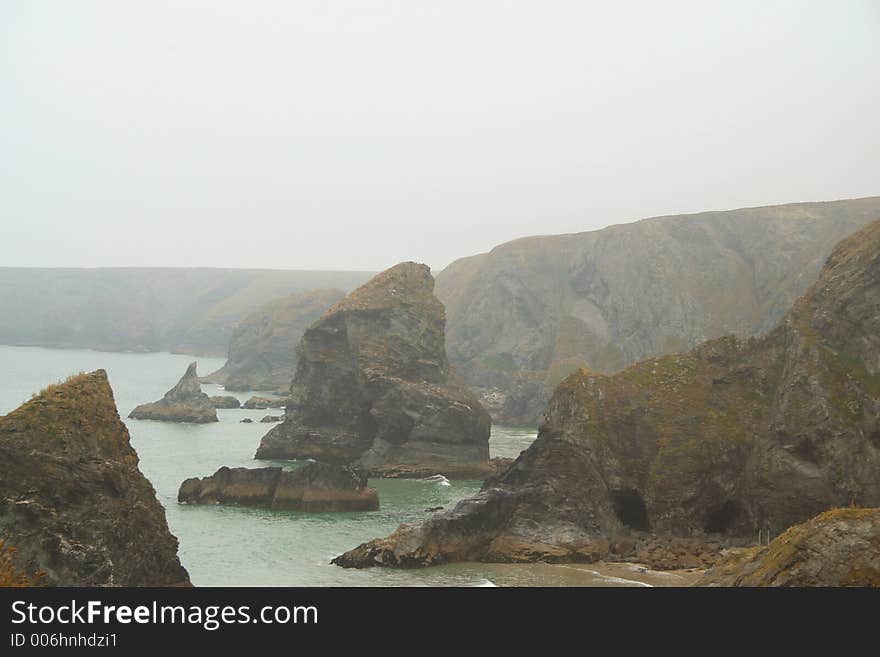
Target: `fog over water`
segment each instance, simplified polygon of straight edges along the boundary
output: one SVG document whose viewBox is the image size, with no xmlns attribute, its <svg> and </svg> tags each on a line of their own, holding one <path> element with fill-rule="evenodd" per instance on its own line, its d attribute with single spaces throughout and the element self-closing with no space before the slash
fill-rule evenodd
<svg viewBox="0 0 880 657">
<path fill-rule="evenodd" d="M 402 260 L 420 260 L 436 268 L 518 236 L 588 230 L 653 215 L 878 194 L 880 10 L 872 0 L 834 2 L 629 2 L 360 0 L 244 3 L 227 0 L 160 2 L 27 0 L 0 3 L 0 266 L 206 266 L 378 270 Z"/>
</svg>

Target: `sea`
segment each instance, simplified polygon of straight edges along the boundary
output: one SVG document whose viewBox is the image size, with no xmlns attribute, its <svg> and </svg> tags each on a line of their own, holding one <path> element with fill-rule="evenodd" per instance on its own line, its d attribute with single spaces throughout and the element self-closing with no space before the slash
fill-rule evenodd
<svg viewBox="0 0 880 657">
<path fill-rule="evenodd" d="M 106 369 L 118 408 L 140 459 L 140 469 L 151 482 L 164 509 L 171 532 L 179 539 L 179 555 L 195 586 L 639 586 L 684 584 L 680 574 L 651 572 L 631 564 L 602 564 L 576 565 L 463 563 L 420 569 L 345 569 L 329 564 L 332 558 L 370 539 L 390 534 L 401 524 L 428 518 L 430 507 L 452 508 L 458 501 L 479 491 L 481 481 L 449 481 L 440 476 L 422 480 L 371 479 L 369 484 L 378 490 L 381 509 L 375 512 L 317 513 L 266 510 L 234 506 L 202 506 L 177 503 L 178 486 L 188 477 L 212 475 L 221 466 L 237 467 L 290 466 L 289 462 L 256 461 L 252 458 L 261 438 L 273 425 L 259 422 L 261 418 L 278 410 L 218 409 L 219 423 L 196 425 L 129 419 L 125 417 L 136 405 L 157 400 L 180 379 L 190 361 L 197 360 L 199 373 L 204 376 L 222 366 L 225 360 L 166 353 L 133 354 L 70 349 L 0 346 L 0 415 L 10 412 L 44 387 L 77 373 Z M 537 437 L 535 429 L 494 426 L 490 441 L 490 456 L 515 457 Z M 257 392 L 225 392 L 220 385 L 204 384 L 201 389 L 209 395 L 233 394 L 243 401 Z M 241 423 L 246 416 L 255 422 Z"/>
</svg>

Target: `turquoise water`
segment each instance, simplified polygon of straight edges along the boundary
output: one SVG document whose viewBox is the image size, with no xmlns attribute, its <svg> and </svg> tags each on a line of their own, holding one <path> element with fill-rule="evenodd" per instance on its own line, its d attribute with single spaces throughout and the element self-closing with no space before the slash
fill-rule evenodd
<svg viewBox="0 0 880 657">
<path fill-rule="evenodd" d="M 251 458 L 262 436 L 272 425 L 259 423 L 259 419 L 278 410 L 218 410 L 218 424 L 192 425 L 126 419 L 126 415 L 138 404 L 158 399 L 177 381 L 194 357 L 164 353 L 131 354 L 0 346 L 0 414 L 8 413 L 45 386 L 80 371 L 107 370 L 120 414 L 128 427 L 143 473 L 150 479 L 166 512 L 169 526 L 180 542 L 180 558 L 195 585 L 317 586 L 498 585 L 620 585 L 621 580 L 601 576 L 595 570 L 536 565 L 459 564 L 419 570 L 347 570 L 328 564 L 333 557 L 367 540 L 392 533 L 400 523 L 428 517 L 427 508 L 442 506 L 448 508 L 479 489 L 480 481 L 437 483 L 415 480 L 371 480 L 370 484 L 379 490 L 381 509 L 377 512 L 312 514 L 223 506 L 194 506 L 177 504 L 176 494 L 181 482 L 188 477 L 209 475 L 223 465 L 258 467 L 272 463 Z M 534 440 L 535 431 L 495 427 L 489 446 L 493 456 L 516 456 Z M 198 358 L 200 375 L 210 373 L 224 363 L 220 358 Z M 203 385 L 207 394 L 226 394 L 216 385 Z M 239 422 L 245 416 L 256 420 L 251 425 Z M 234 393 L 243 401 L 252 393 Z"/>
</svg>

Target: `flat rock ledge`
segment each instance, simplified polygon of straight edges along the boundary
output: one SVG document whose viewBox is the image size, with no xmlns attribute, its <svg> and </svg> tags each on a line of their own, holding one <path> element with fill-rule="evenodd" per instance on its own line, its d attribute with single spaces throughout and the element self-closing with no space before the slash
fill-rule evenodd
<svg viewBox="0 0 880 657">
<path fill-rule="evenodd" d="M 222 467 L 210 477 L 186 479 L 181 485 L 178 494 L 178 502 L 188 504 L 230 504 L 279 510 L 292 510 L 310 512 L 374 511 L 379 509 L 379 499 L 376 490 L 367 486 L 366 475 L 351 468 L 315 462 L 290 471 L 277 467 L 253 468 L 234 468 Z"/>
<path fill-rule="evenodd" d="M 410 525 L 404 525 L 390 536 L 363 544 L 333 559 L 330 563 L 346 568 L 390 567 L 395 568 L 420 568 L 460 561 L 469 561 L 489 563 L 547 563 L 552 564 L 610 562 L 636 563 L 657 571 L 680 570 L 706 570 L 748 550 L 744 541 L 732 540 L 725 537 L 698 537 L 688 538 L 650 534 L 634 534 L 609 538 L 599 538 L 567 542 L 541 541 L 533 538 L 511 534 L 498 535 L 487 544 L 467 536 L 460 536 L 456 546 L 446 545 L 442 551 L 423 548 L 408 552 Z"/>
</svg>

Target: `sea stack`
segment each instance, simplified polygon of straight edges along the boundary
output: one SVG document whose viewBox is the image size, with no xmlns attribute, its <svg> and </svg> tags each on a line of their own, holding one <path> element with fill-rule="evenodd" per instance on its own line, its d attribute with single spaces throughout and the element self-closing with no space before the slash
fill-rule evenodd
<svg viewBox="0 0 880 657">
<path fill-rule="evenodd" d="M 763 541 L 828 509 L 854 504 L 866 507 L 880 507 L 880 224 L 879 220 L 837 245 L 817 280 L 776 329 L 762 337 L 743 340 L 728 337 L 708 342 L 687 353 L 646 360 L 612 377 L 575 372 L 557 387 L 538 438 L 503 475 L 486 483 L 479 494 L 420 524 L 402 526 L 392 536 L 363 545 L 337 559 L 340 565 L 359 567 L 373 565 L 412 566 L 463 560 L 504 561 L 586 561 L 605 557 L 622 536 L 635 545 L 650 543 L 653 535 L 694 538 L 696 552 L 728 540 Z"/>
<path fill-rule="evenodd" d="M 293 510 L 311 512 L 371 511 L 379 509 L 379 499 L 376 490 L 367 486 L 367 478 L 363 473 L 342 466 L 313 462 L 288 472 L 279 467 L 253 468 L 233 468 L 223 467 L 210 477 L 186 479 L 181 486 L 178 495 L 178 502 L 193 504 L 232 504 L 281 510 Z"/>
<path fill-rule="evenodd" d="M 192 362 L 179 382 L 170 390 L 159 401 L 140 405 L 129 414 L 128 418 L 188 423 L 206 423 L 218 421 L 214 404 L 209 396 L 201 391 L 196 362 Z"/>
<path fill-rule="evenodd" d="M 170 533 L 162 507 L 150 483 L 139 470 L 137 454 L 131 445 L 128 431 L 120 419 L 105 371 L 100 370 L 87 374 L 81 374 L 56 385 L 52 385 L 6 416 L 0 417 L 0 538 L 15 549 L 16 569 L 46 574 L 36 580 L 48 586 L 164 586 L 189 585 L 189 576 L 178 560 L 177 539 Z"/>
<path fill-rule="evenodd" d="M 272 429 L 262 440 L 255 458 L 312 459 L 341 464 L 356 464 L 374 473 L 401 466 L 424 466 L 439 472 L 487 468 L 490 418 L 475 397 L 452 375 L 445 348 L 445 310 L 433 293 L 434 280 L 427 266 L 407 261 L 385 271 L 332 307 L 306 331 L 298 346 L 298 362 L 283 423 Z"/>
<path fill-rule="evenodd" d="M 345 296 L 344 292 L 334 289 L 322 289 L 289 296 L 269 302 L 248 316 L 237 325 L 230 339 L 227 363 L 220 369 L 202 379 L 207 382 L 223 384 L 227 390 L 286 391 L 289 387 L 295 371 L 296 361 L 296 346 L 305 330 L 329 308 Z"/>
</svg>

